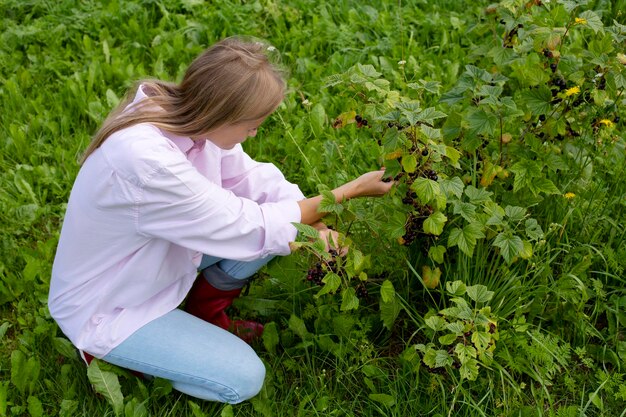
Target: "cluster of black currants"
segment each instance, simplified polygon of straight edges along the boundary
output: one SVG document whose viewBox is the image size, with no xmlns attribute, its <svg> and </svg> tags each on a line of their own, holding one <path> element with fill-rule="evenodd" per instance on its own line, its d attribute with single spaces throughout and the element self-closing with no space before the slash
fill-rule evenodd
<svg viewBox="0 0 626 417">
<path fill-rule="evenodd" d="M 366 299 L 370 296 L 369 295 L 368 291 L 366 287 L 363 283 L 360 283 L 355 289 L 357 297 L 361 299 Z"/>
<path fill-rule="evenodd" d="M 422 233 L 422 230 L 424 219 L 423 217 L 410 213 L 405 226 L 405 233 L 402 237 L 402 243 L 404 246 L 408 246 L 415 241 L 419 234 Z"/>
<path fill-rule="evenodd" d="M 362 116 L 358 114 L 355 116 L 355 120 L 357 124 L 358 129 L 359 128 L 368 126 L 368 120 L 362 117 Z"/>
<path fill-rule="evenodd" d="M 331 255 L 331 259 L 327 261 L 321 261 L 316 262 L 314 266 L 308 270 L 307 275 L 307 281 L 320 286 L 326 285 L 322 280 L 328 272 L 337 272 L 337 263 L 336 258 L 338 254 L 336 250 L 330 249 L 329 254 Z"/>
</svg>

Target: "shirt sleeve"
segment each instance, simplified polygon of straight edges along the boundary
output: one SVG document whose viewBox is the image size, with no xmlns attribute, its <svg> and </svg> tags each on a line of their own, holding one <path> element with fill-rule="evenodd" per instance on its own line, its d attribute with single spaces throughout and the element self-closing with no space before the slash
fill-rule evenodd
<svg viewBox="0 0 626 417">
<path fill-rule="evenodd" d="M 195 251 L 210 255 L 236 260 L 251 260 L 272 254 L 285 255 L 290 253 L 289 242 L 294 241 L 297 231 L 291 222 L 300 222 L 302 216 L 296 200 L 272 201 L 258 203 L 248 198 L 237 196 L 232 190 L 224 189 L 205 178 L 186 160 L 181 158 L 157 169 L 145 182 L 136 208 L 138 232 L 151 237 L 158 237 Z"/>
<path fill-rule="evenodd" d="M 222 186 L 239 196 L 245 197 L 260 203 L 284 201 L 288 200 L 299 201 L 305 198 L 298 186 L 287 181 L 281 171 L 274 165 L 270 163 L 262 163 L 255 161 L 243 151 L 241 145 L 237 145 L 233 149 L 222 152 L 221 166 L 222 180 Z"/>
</svg>

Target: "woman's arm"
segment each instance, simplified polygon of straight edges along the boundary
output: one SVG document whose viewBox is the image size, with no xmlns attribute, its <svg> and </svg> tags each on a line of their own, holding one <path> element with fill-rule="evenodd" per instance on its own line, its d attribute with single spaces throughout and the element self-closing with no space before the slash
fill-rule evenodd
<svg viewBox="0 0 626 417">
<path fill-rule="evenodd" d="M 394 182 L 387 182 L 381 181 L 385 170 L 379 170 L 366 173 L 355 179 L 332 190 L 332 192 L 335 197 L 336 202 L 340 203 L 349 199 L 353 198 L 371 196 L 381 196 L 387 193 L 391 188 Z M 327 213 L 318 211 L 322 199 L 322 195 L 303 200 L 298 202 L 301 213 L 301 223 L 312 225 L 317 223 Z"/>
</svg>

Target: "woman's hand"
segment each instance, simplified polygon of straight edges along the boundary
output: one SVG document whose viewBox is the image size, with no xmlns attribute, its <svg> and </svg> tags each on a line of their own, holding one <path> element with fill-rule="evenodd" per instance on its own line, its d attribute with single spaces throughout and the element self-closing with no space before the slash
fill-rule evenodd
<svg viewBox="0 0 626 417">
<path fill-rule="evenodd" d="M 392 181 L 387 182 L 383 181 L 384 169 L 373 171 L 366 173 L 355 179 L 332 190 L 332 193 L 335 197 L 336 202 L 341 203 L 349 199 L 359 197 L 376 197 L 384 195 L 389 192 L 394 184 Z M 322 200 L 322 195 L 306 199 L 298 202 L 301 210 L 301 223 L 308 224 L 313 224 L 322 218 L 326 214 L 318 211 L 319 206 Z"/>
<path fill-rule="evenodd" d="M 354 197 L 374 197 L 381 196 L 389 192 L 394 183 L 392 182 L 383 182 L 384 169 L 368 172 L 347 184 L 352 184 L 355 188 L 355 193 Z"/>
</svg>

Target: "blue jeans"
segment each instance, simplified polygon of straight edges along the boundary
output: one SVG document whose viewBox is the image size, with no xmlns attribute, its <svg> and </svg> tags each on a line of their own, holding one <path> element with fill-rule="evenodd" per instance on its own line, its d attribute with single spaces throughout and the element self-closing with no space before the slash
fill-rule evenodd
<svg viewBox="0 0 626 417">
<path fill-rule="evenodd" d="M 229 332 L 178 309 L 174 310 L 154 320 L 142 327 L 110 352 L 103 358 L 106 362 L 145 374 L 170 380 L 174 389 L 201 399 L 235 404 L 255 396 L 262 387 L 265 375 L 265 368 L 261 360 L 250 346 L 239 338 Z M 223 271 L 237 279 L 245 279 L 251 276 L 269 261 L 271 257 L 248 262 L 225 260 L 204 256 L 200 268 L 200 270 L 217 263 Z"/>
</svg>

